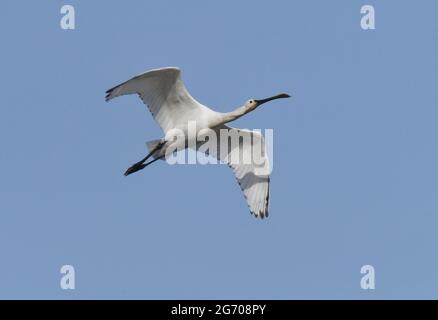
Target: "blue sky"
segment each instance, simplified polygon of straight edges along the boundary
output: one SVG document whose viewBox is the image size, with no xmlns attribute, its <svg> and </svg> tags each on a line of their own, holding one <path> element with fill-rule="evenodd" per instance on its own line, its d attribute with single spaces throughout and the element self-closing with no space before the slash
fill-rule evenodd
<svg viewBox="0 0 438 320">
<path fill-rule="evenodd" d="M 3 1 L 0 13 L 2 102 L 0 112 L 0 298 L 53 298 L 57 299 L 98 298 L 162 298 L 353 299 L 438 298 L 438 257 L 436 253 L 438 217 L 437 85 L 438 80 L 437 1 L 117 1 Z M 282 91 L 289 92 L 294 98 L 264 106 L 232 124 L 240 128 L 274 129 L 274 168 L 271 180 L 270 218 L 261 221 L 251 217 L 233 174 L 226 166 L 169 165 L 160 162 L 135 175 L 124 177 L 122 172 L 145 154 L 145 141 L 161 137 L 161 131 L 139 99 L 130 95 L 105 104 L 104 90 L 148 69 L 173 65 L 181 67 L 187 88 L 197 100 L 219 111 L 229 111 L 251 98 L 262 98 Z M 367 3 L 376 6 L 376 30 L 366 32 L 360 28 L 360 8 Z M 64 31 L 59 26 L 61 5 L 70 4 L 76 8 L 76 30 Z M 360 268 L 367 263 L 376 267 L 376 290 L 363 291 L 360 286 Z M 69 263 L 76 269 L 76 290 L 60 290 L 60 268 Z"/>
</svg>

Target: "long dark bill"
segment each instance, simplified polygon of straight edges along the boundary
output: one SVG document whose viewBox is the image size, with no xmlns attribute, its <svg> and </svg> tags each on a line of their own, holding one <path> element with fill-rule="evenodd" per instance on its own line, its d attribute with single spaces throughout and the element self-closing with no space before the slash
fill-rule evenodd
<svg viewBox="0 0 438 320">
<path fill-rule="evenodd" d="M 282 93 L 271 97 L 259 100 L 255 100 L 258 104 L 259 105 L 263 104 L 270 101 L 277 99 L 285 98 L 289 98 L 290 96 L 291 95 L 284 93 Z"/>
</svg>

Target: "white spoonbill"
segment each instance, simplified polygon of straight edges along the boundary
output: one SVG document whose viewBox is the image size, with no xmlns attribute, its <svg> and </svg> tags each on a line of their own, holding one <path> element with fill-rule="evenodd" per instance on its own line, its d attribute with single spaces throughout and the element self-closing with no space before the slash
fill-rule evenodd
<svg viewBox="0 0 438 320">
<path fill-rule="evenodd" d="M 167 148 L 175 141 L 167 138 L 171 130 L 178 129 L 186 132 L 189 121 L 195 121 L 197 130 L 210 129 L 219 134 L 219 130 L 236 130 L 244 139 L 239 141 L 238 145 L 228 149 L 224 152 L 209 150 L 209 155 L 215 157 L 219 160 L 225 162 L 232 168 L 246 199 L 251 213 L 256 217 L 264 218 L 268 216 L 269 196 L 269 174 L 263 175 L 257 174 L 255 163 L 233 162 L 229 160 L 235 152 L 245 155 L 252 152 L 252 148 L 255 143 L 259 143 L 263 148 L 262 157 L 268 163 L 263 136 L 259 132 L 231 128 L 224 124 L 235 120 L 271 100 L 291 97 L 284 93 L 260 100 L 250 99 L 242 106 L 231 112 L 223 113 L 214 111 L 198 102 L 192 97 L 186 89 L 181 78 L 180 68 L 168 67 L 148 71 L 129 80 L 111 89 L 106 92 L 106 101 L 119 96 L 131 94 L 137 94 L 148 107 L 154 118 L 165 133 L 165 138 L 148 142 L 149 153 L 145 158 L 131 166 L 125 173 L 126 176 L 144 168 L 150 164 L 165 157 Z M 155 158 L 151 162 L 145 163 L 151 157 Z"/>
</svg>

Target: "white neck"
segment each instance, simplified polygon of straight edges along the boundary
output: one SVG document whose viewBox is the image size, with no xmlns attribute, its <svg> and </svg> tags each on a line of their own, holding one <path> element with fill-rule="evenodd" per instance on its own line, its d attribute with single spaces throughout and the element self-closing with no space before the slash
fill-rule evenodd
<svg viewBox="0 0 438 320">
<path fill-rule="evenodd" d="M 227 123 L 233 121 L 254 110 L 257 107 L 252 107 L 245 105 L 238 108 L 231 112 L 225 113 L 222 114 L 222 124 Z"/>
</svg>

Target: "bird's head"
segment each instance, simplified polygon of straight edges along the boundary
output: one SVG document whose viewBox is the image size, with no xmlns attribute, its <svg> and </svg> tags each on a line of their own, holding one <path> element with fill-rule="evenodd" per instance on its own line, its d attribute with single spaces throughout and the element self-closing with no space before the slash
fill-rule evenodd
<svg viewBox="0 0 438 320">
<path fill-rule="evenodd" d="M 251 99 L 246 102 L 245 105 L 249 110 L 253 110 L 259 106 L 267 102 L 277 99 L 285 98 L 289 98 L 291 96 L 285 93 L 282 93 L 277 95 L 263 99 L 258 99 L 260 100 L 255 99 Z"/>
</svg>

